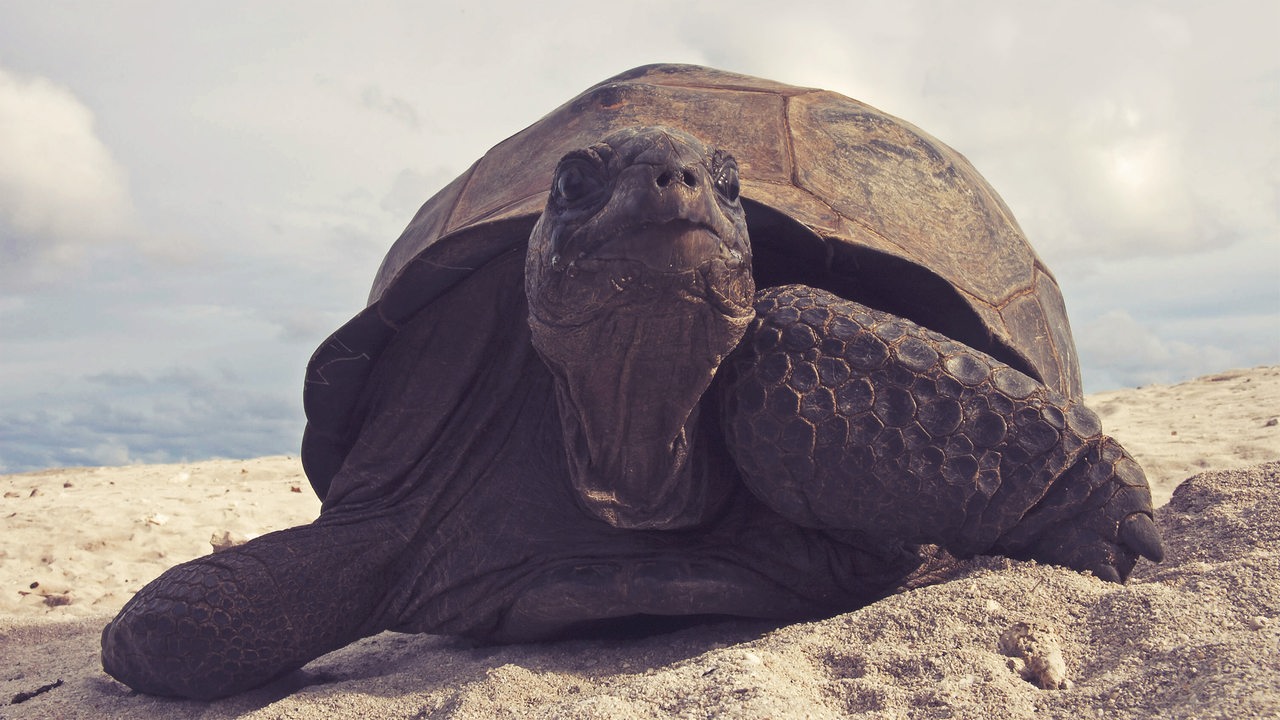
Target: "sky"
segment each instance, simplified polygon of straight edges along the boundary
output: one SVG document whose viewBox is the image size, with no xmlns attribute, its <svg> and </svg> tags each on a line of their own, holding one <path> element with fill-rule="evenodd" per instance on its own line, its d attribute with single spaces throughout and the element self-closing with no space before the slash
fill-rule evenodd
<svg viewBox="0 0 1280 720">
<path fill-rule="evenodd" d="M 591 85 L 628 68 L 654 62 L 694 63 L 842 93 L 912 122 L 966 155 L 1003 197 L 1064 290 L 1088 392 L 1184 380 L 1225 369 L 1280 362 L 1280 2 L 889 1 L 577 2 L 164 2 L 0 0 L 0 473 L 42 468 L 296 454 L 303 426 L 301 381 L 308 357 L 326 336 L 362 308 L 379 261 L 421 203 L 491 147 Z"/>
</svg>

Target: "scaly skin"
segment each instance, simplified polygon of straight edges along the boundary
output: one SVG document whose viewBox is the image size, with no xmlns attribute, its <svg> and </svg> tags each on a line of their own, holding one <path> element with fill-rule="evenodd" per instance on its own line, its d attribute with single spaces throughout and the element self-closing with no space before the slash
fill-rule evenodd
<svg viewBox="0 0 1280 720">
<path fill-rule="evenodd" d="M 210 699 L 241 692 L 301 666 L 312 659 L 382 629 L 374 624 L 377 606 L 389 584 L 385 570 L 400 545 L 391 539 L 400 536 L 395 524 L 369 518 L 352 524 L 328 518 L 312 524 L 272 533 L 244 545 L 178 565 L 143 587 L 103 631 L 102 660 L 105 671 L 134 689 L 156 695 Z"/>
<path fill-rule="evenodd" d="M 992 358 L 913 323 L 802 285 L 762 290 L 756 301 L 757 318 L 729 369 L 725 394 L 725 429 L 730 450 L 752 491 L 784 516 L 804 526 L 858 531 L 876 539 L 940 544 L 959 557 L 991 552 L 1061 564 L 1117 582 L 1127 576 L 1139 555 L 1158 560 L 1163 553 L 1151 519 L 1151 496 L 1142 470 L 1114 440 L 1103 435 L 1094 413 Z"/>
</svg>

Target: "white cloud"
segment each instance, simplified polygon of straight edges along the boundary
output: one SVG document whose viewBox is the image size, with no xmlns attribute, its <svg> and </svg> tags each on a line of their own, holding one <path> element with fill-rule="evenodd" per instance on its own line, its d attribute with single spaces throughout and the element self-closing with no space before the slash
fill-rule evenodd
<svg viewBox="0 0 1280 720">
<path fill-rule="evenodd" d="M 68 90 L 43 77 L 17 75 L 0 66 L 0 188 L 0 255 L 4 260 L 0 274 L 10 288 L 41 282 L 80 260 L 89 247 L 120 236 L 128 227 L 133 212 L 125 173 L 95 131 L 93 113 Z"/>
<path fill-rule="evenodd" d="M 1081 362 L 1098 369 L 1090 379 L 1089 391 L 1172 382 L 1229 368 L 1236 362 L 1231 349 L 1208 344 L 1197 344 L 1165 337 L 1148 324 L 1139 322 L 1122 310 L 1112 310 L 1074 330 Z"/>
</svg>

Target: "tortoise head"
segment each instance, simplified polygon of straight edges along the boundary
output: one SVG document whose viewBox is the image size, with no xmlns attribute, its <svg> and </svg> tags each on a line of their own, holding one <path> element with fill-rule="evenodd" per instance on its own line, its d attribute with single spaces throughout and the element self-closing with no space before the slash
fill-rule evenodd
<svg viewBox="0 0 1280 720">
<path fill-rule="evenodd" d="M 585 509 L 601 519 L 623 528 L 673 528 L 694 525 L 710 513 L 728 491 L 727 482 L 705 467 L 698 407 L 722 359 L 736 346 L 752 317 L 751 251 L 739 192 L 737 163 L 732 156 L 679 131 L 658 127 L 624 129 L 589 147 L 567 153 L 557 166 L 547 206 L 530 236 L 525 277 L 533 344 L 554 375 L 571 481 Z"/>
</svg>

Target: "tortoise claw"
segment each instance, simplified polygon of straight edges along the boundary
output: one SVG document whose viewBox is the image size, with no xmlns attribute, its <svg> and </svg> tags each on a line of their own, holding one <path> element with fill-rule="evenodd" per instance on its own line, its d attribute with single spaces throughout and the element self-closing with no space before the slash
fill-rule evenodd
<svg viewBox="0 0 1280 720">
<path fill-rule="evenodd" d="M 1158 531 L 1150 515 L 1143 513 L 1132 513 L 1122 522 L 1119 533 L 1119 538 L 1125 546 L 1145 558 L 1154 562 L 1161 562 L 1164 558 L 1164 548 Z"/>
<path fill-rule="evenodd" d="M 1112 437 L 1098 436 L 1084 441 L 1097 446 L 1081 454 L 1079 461 L 1055 480 L 1054 486 L 1038 506 L 1026 515 L 997 545 L 997 550 L 1018 558 L 1030 558 L 1091 572 L 1103 581 L 1124 582 L 1140 557 L 1159 563 L 1165 555 L 1158 529 L 1153 521 L 1150 495 L 1146 479 L 1139 466 Z"/>
</svg>

